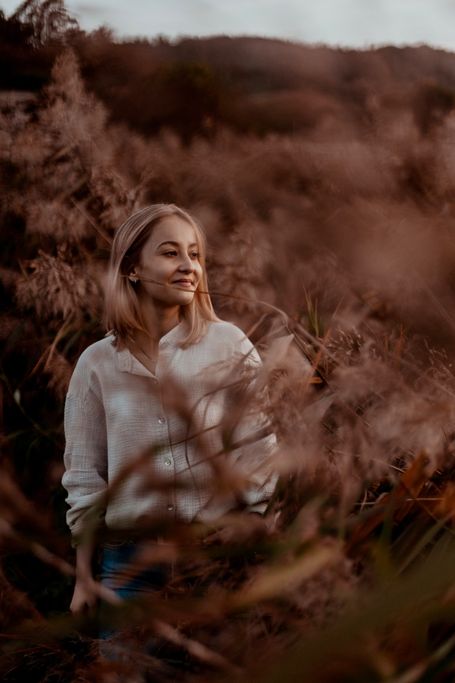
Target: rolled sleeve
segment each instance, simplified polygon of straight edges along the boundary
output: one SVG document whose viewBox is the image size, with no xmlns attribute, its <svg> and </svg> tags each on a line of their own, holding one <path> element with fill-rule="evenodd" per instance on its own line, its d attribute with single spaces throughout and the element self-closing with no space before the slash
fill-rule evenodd
<svg viewBox="0 0 455 683">
<path fill-rule="evenodd" d="M 268 404 L 268 389 L 261 376 L 262 362 L 258 352 L 246 336 L 238 346 L 242 357 L 240 364 L 240 378 L 231 405 L 236 416 L 232 433 L 232 454 L 238 469 L 248 482 L 242 493 L 242 498 L 247 510 L 253 512 L 264 513 L 276 487 L 278 477 L 274 469 L 274 458 L 277 448 L 277 441 L 270 420 L 265 411 Z"/>
<path fill-rule="evenodd" d="M 67 514 L 67 523 L 73 537 L 77 538 L 82 533 L 89 514 L 96 506 L 100 506 L 96 513 L 101 517 L 105 514 L 101 502 L 103 493 L 107 487 L 107 458 L 106 427 L 104 409 L 102 404 L 91 388 L 82 394 L 73 394 L 69 392 L 65 401 L 64 424 L 66 444 L 64 455 L 65 472 L 62 479 L 62 484 L 67 491 L 68 495 L 66 500 L 69 507 Z"/>
</svg>

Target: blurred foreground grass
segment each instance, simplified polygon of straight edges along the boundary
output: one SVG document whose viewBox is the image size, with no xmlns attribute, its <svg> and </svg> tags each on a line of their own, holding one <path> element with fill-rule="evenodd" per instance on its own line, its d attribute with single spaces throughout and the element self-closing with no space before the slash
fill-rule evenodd
<svg viewBox="0 0 455 683">
<path fill-rule="evenodd" d="M 0 593 L 2 615 L 0 672 L 4 681 L 109 681 L 109 667 L 96 660 L 96 620 L 90 615 L 73 620 L 67 613 L 71 592 L 73 557 L 65 527 L 62 488 L 62 406 L 70 371 L 81 350 L 104 333 L 100 324 L 104 270 L 114 228 L 136 207 L 154 201 L 173 201 L 193 211 L 205 225 L 210 245 L 209 276 L 218 313 L 244 327 L 262 354 L 270 397 L 269 412 L 280 443 L 276 466 L 282 480 L 265 519 L 235 515 L 220 521 L 218 538 L 203 542 L 213 530 L 194 526 L 167 529 L 167 562 L 176 562 L 176 574 L 164 593 L 127 608 L 112 605 L 105 619 L 133 626 L 140 643 L 155 637 L 158 657 L 146 657 L 139 646 L 123 676 L 128 681 L 144 666 L 151 681 L 224 681 L 446 682 L 454 680 L 453 558 L 455 384 L 453 374 L 453 194 L 455 163 L 451 155 L 455 131 L 451 117 L 425 138 L 410 117 L 377 122 L 369 138 L 343 128 L 337 141 L 299 135 L 242 136 L 221 128 L 211 140 L 197 138 L 185 146 L 169 131 L 147 139 L 109 121 L 107 112 L 86 90 L 73 54 L 61 56 L 32 117 L 19 108 L 3 113 L 1 159 L 5 179 L 0 276 L 5 302 L 2 318 L 2 475 L 0 481 L 2 569 Z"/>
</svg>

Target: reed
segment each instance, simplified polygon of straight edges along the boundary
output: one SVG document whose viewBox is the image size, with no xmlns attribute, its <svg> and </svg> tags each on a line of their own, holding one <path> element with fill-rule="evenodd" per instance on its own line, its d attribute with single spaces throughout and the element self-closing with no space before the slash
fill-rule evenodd
<svg viewBox="0 0 455 683">
<path fill-rule="evenodd" d="M 280 442 L 274 465 L 281 481 L 264 519 L 235 512 L 212 525 L 163 526 L 159 520 L 148 520 L 148 531 L 168 537 L 160 559 L 179 568 L 165 592 L 128 607 L 99 590 L 110 606 L 104 619 L 131 629 L 132 655 L 127 681 L 144 667 L 153 681 L 277 681 L 418 683 L 453 680 L 454 620 L 453 560 L 455 379 L 454 375 L 452 194 L 455 162 L 451 154 L 455 132 L 450 116 L 423 136 L 409 106 L 408 116 L 377 120 L 369 137 L 341 122 L 329 141 L 312 131 L 252 136 L 220 126 L 210 139 L 199 137 L 183 142 L 169 129 L 147 138 L 109 120 L 108 111 L 87 91 L 74 51 L 60 55 L 32 116 L 14 109 L 3 114 L 0 160 L 5 170 L 5 200 L 1 209 L 0 278 L 6 303 L 1 315 L 2 451 L 0 490 L 2 566 L 0 593 L 2 616 L 0 669 L 3 681 L 108 681 L 113 669 L 96 659 L 95 620 L 89 615 L 73 619 L 68 612 L 74 561 L 64 523 L 65 505 L 61 488 L 63 399 L 72 367 L 82 349 L 101 336 L 102 293 L 109 246 L 115 228 L 136 206 L 166 199 L 188 207 L 205 224 L 209 241 L 209 279 L 218 313 L 242 326 L 258 347 L 264 362 L 260 383 L 267 393 L 266 411 Z M 248 482 L 205 451 L 201 440 L 201 458 L 213 458 L 216 487 L 241 490 Z M 237 445 L 228 439 L 246 404 L 226 419 L 226 455 Z M 141 466 L 148 453 L 139 457 L 106 492 L 108 496 Z M 146 657 L 141 645 L 150 636 L 159 644 L 159 657 Z M 143 486 L 165 485 L 149 471 Z M 183 399 L 173 407 L 192 421 Z M 145 548 L 136 569 L 150 561 L 150 549 Z M 85 531 L 95 534 L 96 510 Z"/>
</svg>

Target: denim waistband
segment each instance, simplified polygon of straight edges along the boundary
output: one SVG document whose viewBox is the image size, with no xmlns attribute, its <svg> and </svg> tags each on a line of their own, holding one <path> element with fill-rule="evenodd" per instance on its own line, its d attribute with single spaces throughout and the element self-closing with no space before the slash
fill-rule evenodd
<svg viewBox="0 0 455 683">
<path fill-rule="evenodd" d="M 138 537 L 132 537 L 116 539 L 115 538 L 104 541 L 101 542 L 101 546 L 107 548 L 118 548 L 138 545 L 145 544 L 149 544 L 164 545 L 172 542 L 164 538 L 156 536 L 152 537 L 136 536 Z"/>
</svg>

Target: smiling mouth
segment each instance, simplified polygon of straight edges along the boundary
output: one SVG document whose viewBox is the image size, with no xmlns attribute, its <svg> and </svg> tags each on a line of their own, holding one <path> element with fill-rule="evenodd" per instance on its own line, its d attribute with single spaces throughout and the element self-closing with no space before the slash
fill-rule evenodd
<svg viewBox="0 0 455 683">
<path fill-rule="evenodd" d="M 172 283 L 181 287 L 187 288 L 191 288 L 195 286 L 195 284 L 193 281 L 189 280 L 177 280 Z"/>
</svg>

